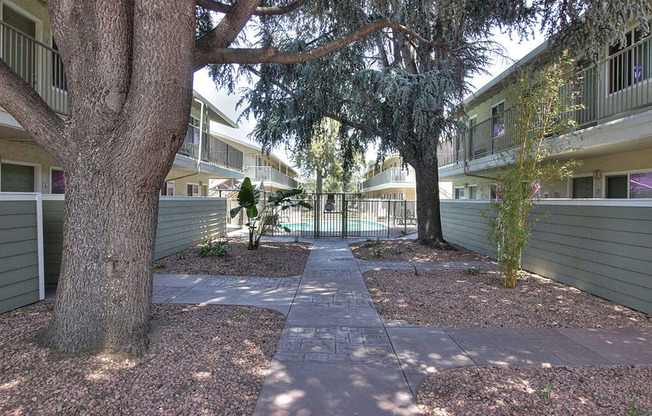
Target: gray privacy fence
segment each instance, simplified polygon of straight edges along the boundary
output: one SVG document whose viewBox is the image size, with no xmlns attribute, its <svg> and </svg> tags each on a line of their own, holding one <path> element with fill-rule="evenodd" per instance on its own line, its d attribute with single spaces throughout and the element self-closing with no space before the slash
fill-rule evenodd
<svg viewBox="0 0 652 416">
<path fill-rule="evenodd" d="M 211 237 L 222 237 L 226 235 L 226 199 L 209 197 L 160 197 L 159 213 L 155 252 L 156 259 L 181 251 L 197 244 L 204 238 Z M 63 233 L 63 209 L 64 203 L 63 196 L 43 195 L 43 208 L 45 252 L 45 281 L 49 284 L 55 284 L 58 279 L 60 269 Z"/>
<path fill-rule="evenodd" d="M 44 298 L 44 283 L 41 194 L 0 194 L 0 313 L 32 303 Z"/>
<path fill-rule="evenodd" d="M 652 314 L 652 200 L 631 200 L 557 200 L 543 201 L 534 209 L 534 215 L 548 214 L 537 223 L 532 233 L 531 242 L 523 255 L 522 265 L 524 269 L 583 290 L 632 308 Z M 489 202 L 441 200 L 443 236 L 451 242 L 486 255 L 494 257 L 494 251 L 487 239 L 488 229 L 486 216 L 495 215 Z"/>
</svg>

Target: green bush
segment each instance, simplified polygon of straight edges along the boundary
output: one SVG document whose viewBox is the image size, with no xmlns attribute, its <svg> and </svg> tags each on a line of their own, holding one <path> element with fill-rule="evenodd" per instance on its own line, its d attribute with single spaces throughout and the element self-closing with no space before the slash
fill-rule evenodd
<svg viewBox="0 0 652 416">
<path fill-rule="evenodd" d="M 227 255 L 229 250 L 229 245 L 227 241 L 204 240 L 200 245 L 197 256 L 203 258 L 209 256 L 214 256 L 223 257 Z"/>
</svg>

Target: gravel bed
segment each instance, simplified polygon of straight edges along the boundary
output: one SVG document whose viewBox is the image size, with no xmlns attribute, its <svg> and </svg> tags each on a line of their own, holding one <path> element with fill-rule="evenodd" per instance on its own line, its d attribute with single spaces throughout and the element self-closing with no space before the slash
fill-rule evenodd
<svg viewBox="0 0 652 416">
<path fill-rule="evenodd" d="M 519 281 L 515 289 L 505 288 L 497 272 L 483 271 L 477 275 L 469 275 L 466 270 L 454 270 L 419 272 L 418 276 L 411 270 L 380 270 L 363 273 L 364 278 L 377 310 L 384 318 L 399 322 L 424 326 L 469 328 L 476 327 L 498 328 L 577 327 L 592 328 L 611 327 L 652 326 L 652 316 L 636 311 L 563 284 L 532 274 L 527 274 L 524 280 Z"/>
<path fill-rule="evenodd" d="M 559 416 L 600 415 L 629 416 L 633 400 L 636 399 L 635 412 L 652 412 L 652 366 L 617 366 L 612 367 L 568 367 L 546 368 L 537 367 L 519 368 L 472 368 L 448 371 L 431 377 L 422 383 L 417 395 L 419 407 L 424 416 L 484 415 L 555 415 Z M 550 395 L 544 393 L 549 386 Z"/>
<path fill-rule="evenodd" d="M 490 258 L 458 246 L 453 246 L 458 250 L 447 250 L 437 249 L 422 245 L 410 240 L 371 240 L 353 243 L 350 246 L 354 256 L 359 259 L 377 261 L 388 261 L 397 262 L 402 261 L 423 262 L 446 261 L 490 261 Z"/>
<path fill-rule="evenodd" d="M 62 355 L 40 347 L 30 341 L 35 332 L 45 327 L 51 315 L 52 305 L 41 303 L 0 315 L 0 414 L 9 415 L 204 415 L 248 415 L 252 413 L 283 326 L 284 320 L 280 314 L 262 309 L 230 306 L 154 305 L 149 352 L 139 358 L 105 354 Z"/>
<path fill-rule="evenodd" d="M 201 258 L 197 256 L 198 246 L 183 251 L 163 258 L 154 262 L 154 273 L 179 274 L 194 274 L 269 277 L 287 277 L 301 275 L 305 268 L 312 244 L 306 243 L 268 241 L 261 241 L 258 250 L 247 250 L 248 243 L 246 239 L 226 239 L 229 243 L 228 253 L 225 257 L 213 256 Z"/>
</svg>

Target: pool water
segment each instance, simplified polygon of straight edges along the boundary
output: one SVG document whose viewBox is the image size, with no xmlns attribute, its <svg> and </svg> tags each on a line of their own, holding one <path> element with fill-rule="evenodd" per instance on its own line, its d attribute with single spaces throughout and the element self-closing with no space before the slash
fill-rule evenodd
<svg viewBox="0 0 652 416">
<path fill-rule="evenodd" d="M 379 223 L 368 221 L 348 219 L 347 222 L 347 231 L 371 231 L 382 230 L 388 228 L 384 225 Z M 320 225 L 320 232 L 333 232 L 342 231 L 342 225 L 341 221 L 332 220 L 321 220 Z M 287 224 L 284 225 L 292 230 L 301 231 L 314 231 L 314 220 L 307 220 L 301 223 Z"/>
</svg>

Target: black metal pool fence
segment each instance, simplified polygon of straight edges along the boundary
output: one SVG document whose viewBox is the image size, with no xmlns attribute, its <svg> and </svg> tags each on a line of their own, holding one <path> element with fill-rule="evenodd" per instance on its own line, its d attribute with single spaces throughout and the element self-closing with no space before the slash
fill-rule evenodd
<svg viewBox="0 0 652 416">
<path fill-rule="evenodd" d="M 416 201 L 362 198 L 359 194 L 329 193 L 313 194 L 306 195 L 304 200 L 313 206 L 312 210 L 300 207 L 294 207 L 281 211 L 275 220 L 275 226 L 268 231 L 268 235 L 312 238 L 331 237 L 366 237 L 373 238 L 392 237 L 415 232 L 417 228 Z M 229 209 L 237 203 L 237 201 L 230 202 Z M 291 231 L 285 232 L 284 226 Z M 241 218 L 237 224 L 242 224 Z"/>
</svg>

